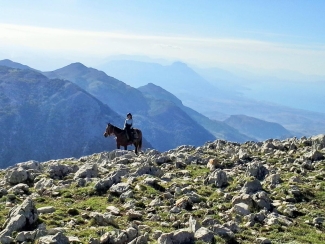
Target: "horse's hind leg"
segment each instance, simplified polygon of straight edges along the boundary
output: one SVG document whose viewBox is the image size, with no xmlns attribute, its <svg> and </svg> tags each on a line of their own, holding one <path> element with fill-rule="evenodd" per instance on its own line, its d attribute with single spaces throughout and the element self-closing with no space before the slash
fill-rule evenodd
<svg viewBox="0 0 325 244">
<path fill-rule="evenodd" d="M 127 150 L 127 146 L 128 145 L 124 146 L 124 150 Z"/>
</svg>

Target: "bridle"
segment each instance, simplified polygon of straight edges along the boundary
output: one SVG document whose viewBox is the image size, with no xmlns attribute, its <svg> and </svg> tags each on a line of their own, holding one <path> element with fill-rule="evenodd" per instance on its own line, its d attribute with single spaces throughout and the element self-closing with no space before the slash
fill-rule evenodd
<svg viewBox="0 0 325 244">
<path fill-rule="evenodd" d="M 108 134 L 107 131 L 105 132 L 109 135 L 107 136 L 115 135 L 114 128 L 114 126 L 110 124 L 107 126 L 112 128 L 113 129 L 108 129 L 108 133 L 109 132 Z M 111 132 L 110 133 L 110 131 L 111 131 Z"/>
</svg>

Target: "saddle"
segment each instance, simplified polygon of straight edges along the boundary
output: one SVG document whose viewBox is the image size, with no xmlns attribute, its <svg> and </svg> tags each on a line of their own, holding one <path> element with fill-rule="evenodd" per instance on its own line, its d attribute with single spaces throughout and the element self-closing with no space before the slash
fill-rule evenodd
<svg viewBox="0 0 325 244">
<path fill-rule="evenodd" d="M 133 134 L 133 138 L 136 139 L 138 138 L 138 135 L 137 130 L 133 129 L 131 129 L 131 133 Z"/>
<path fill-rule="evenodd" d="M 132 133 L 133 140 L 136 139 L 138 139 L 138 134 L 136 130 L 137 129 L 132 128 L 130 131 L 131 135 Z M 126 135 L 127 139 L 129 139 L 126 131 L 125 133 L 125 137 Z"/>
</svg>

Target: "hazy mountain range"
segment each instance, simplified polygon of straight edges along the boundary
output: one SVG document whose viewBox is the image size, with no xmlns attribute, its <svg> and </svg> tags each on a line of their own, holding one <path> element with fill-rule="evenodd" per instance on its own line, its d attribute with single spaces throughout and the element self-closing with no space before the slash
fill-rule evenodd
<svg viewBox="0 0 325 244">
<path fill-rule="evenodd" d="M 0 164 L 1 168 L 11 165 L 15 163 L 33 159 L 39 161 L 69 157 L 79 157 L 91 153 L 100 152 L 112 148 L 116 148 L 114 142 L 104 138 L 103 135 L 106 125 L 106 121 L 116 122 L 123 119 L 119 115 L 97 99 L 76 85 L 71 82 L 57 79 L 50 80 L 40 73 L 29 69 L 16 69 L 0 66 Z"/>
<path fill-rule="evenodd" d="M 182 101 L 177 98 L 177 97 L 158 86 L 151 83 L 147 84 L 138 88 L 144 95 L 150 98 L 154 98 L 163 101 L 170 101 L 176 105 L 193 119 L 205 128 L 210 132 L 217 138 L 228 138 L 232 141 L 238 141 L 257 140 L 253 137 L 250 137 L 240 132 L 236 129 L 221 121 L 212 120 L 190 108 L 183 105 Z"/>
<path fill-rule="evenodd" d="M 45 72 L 44 74 L 51 78 L 57 78 L 70 80 L 84 89 L 88 92 L 102 101 L 118 113 L 124 116 L 129 112 L 133 113 L 134 123 L 134 127 L 140 128 L 146 137 L 152 144 L 156 148 L 160 150 L 167 150 L 179 145 L 184 144 L 200 145 L 209 140 L 216 139 L 213 135 L 191 118 L 177 106 L 173 103 L 166 100 L 164 101 L 145 97 L 143 93 L 137 89 L 130 86 L 121 81 L 107 75 L 103 72 L 92 68 L 88 68 L 80 63 L 75 63 L 51 72 Z M 118 125 L 122 126 L 124 122 L 122 119 Z"/>
<path fill-rule="evenodd" d="M 113 138 L 106 139 L 102 136 L 107 122 L 122 127 L 126 113 L 132 112 L 134 116 L 135 126 L 143 131 L 145 139 L 144 148 L 151 147 L 161 151 L 168 150 L 184 144 L 199 146 L 208 141 L 219 139 L 241 142 L 252 140 L 264 140 L 270 138 L 280 138 L 321 133 L 324 127 L 324 114 L 295 109 L 245 98 L 237 89 L 232 90 L 211 83 L 185 64 L 179 62 L 169 65 L 128 61 L 110 61 L 105 72 L 78 63 L 74 63 L 50 72 L 41 72 L 27 66 L 3 59 L 0 63 L 1 68 L 0 85 L 0 119 L 1 149 L 0 164 L 4 166 L 32 159 L 40 161 L 68 157 L 76 157 L 106 150 L 111 150 L 116 147 Z M 259 118 L 264 116 L 272 119 L 266 121 Z M 278 120 L 285 123 L 274 123 Z M 232 75 L 225 72 L 224 76 Z"/>
<path fill-rule="evenodd" d="M 284 128 L 283 126 L 277 123 L 272 122 L 268 122 L 258 119 L 244 115 L 232 115 L 227 119 L 223 122 L 236 129 L 240 132 L 251 137 L 256 139 L 260 141 L 263 141 L 274 137 L 282 139 L 291 137 L 292 133 Z"/>
<path fill-rule="evenodd" d="M 325 77 L 312 77 L 310 82 L 306 82 L 289 80 L 285 81 L 276 77 L 268 76 L 258 76 L 246 73 L 244 78 L 228 71 L 216 68 L 204 69 L 195 68 L 195 70 L 185 64 L 178 62 L 168 65 L 140 61 L 126 60 L 112 60 L 97 66 L 103 71 L 135 87 L 144 85 L 149 82 L 153 83 L 167 90 L 179 98 L 183 104 L 212 119 L 220 120 L 224 120 L 233 115 L 242 114 L 270 122 L 278 123 L 298 136 L 324 133 L 325 129 L 325 113 L 312 111 L 312 109 L 320 111 L 325 111 L 323 105 L 325 102 L 325 97 L 322 93 L 325 88 Z M 307 109 L 298 109 L 298 107 L 303 107 Z M 288 104 L 295 105 L 297 106 L 288 106 Z"/>
</svg>

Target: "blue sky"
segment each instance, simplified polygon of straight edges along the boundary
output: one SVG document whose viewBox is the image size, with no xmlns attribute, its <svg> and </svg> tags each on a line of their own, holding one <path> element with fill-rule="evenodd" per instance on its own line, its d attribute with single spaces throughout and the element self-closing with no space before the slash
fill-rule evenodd
<svg viewBox="0 0 325 244">
<path fill-rule="evenodd" d="M 91 66 L 112 55 L 124 54 L 133 55 L 143 55 L 154 58 L 163 58 L 169 60 L 180 60 L 195 65 L 215 67 L 233 67 L 251 70 L 288 70 L 310 75 L 325 75 L 325 17 L 324 19 L 325 4 L 323 0 L 304 1 L 298 0 L 244 0 L 240 1 L 228 0 L 173 1 L 169 0 L 153 1 L 144 0 L 132 1 L 80 1 L 76 0 L 52 1 L 26 1 L 18 0 L 12 1 L 0 0 L 0 59 L 8 58 L 41 69 L 54 69 L 72 62 L 79 61 Z"/>
</svg>

